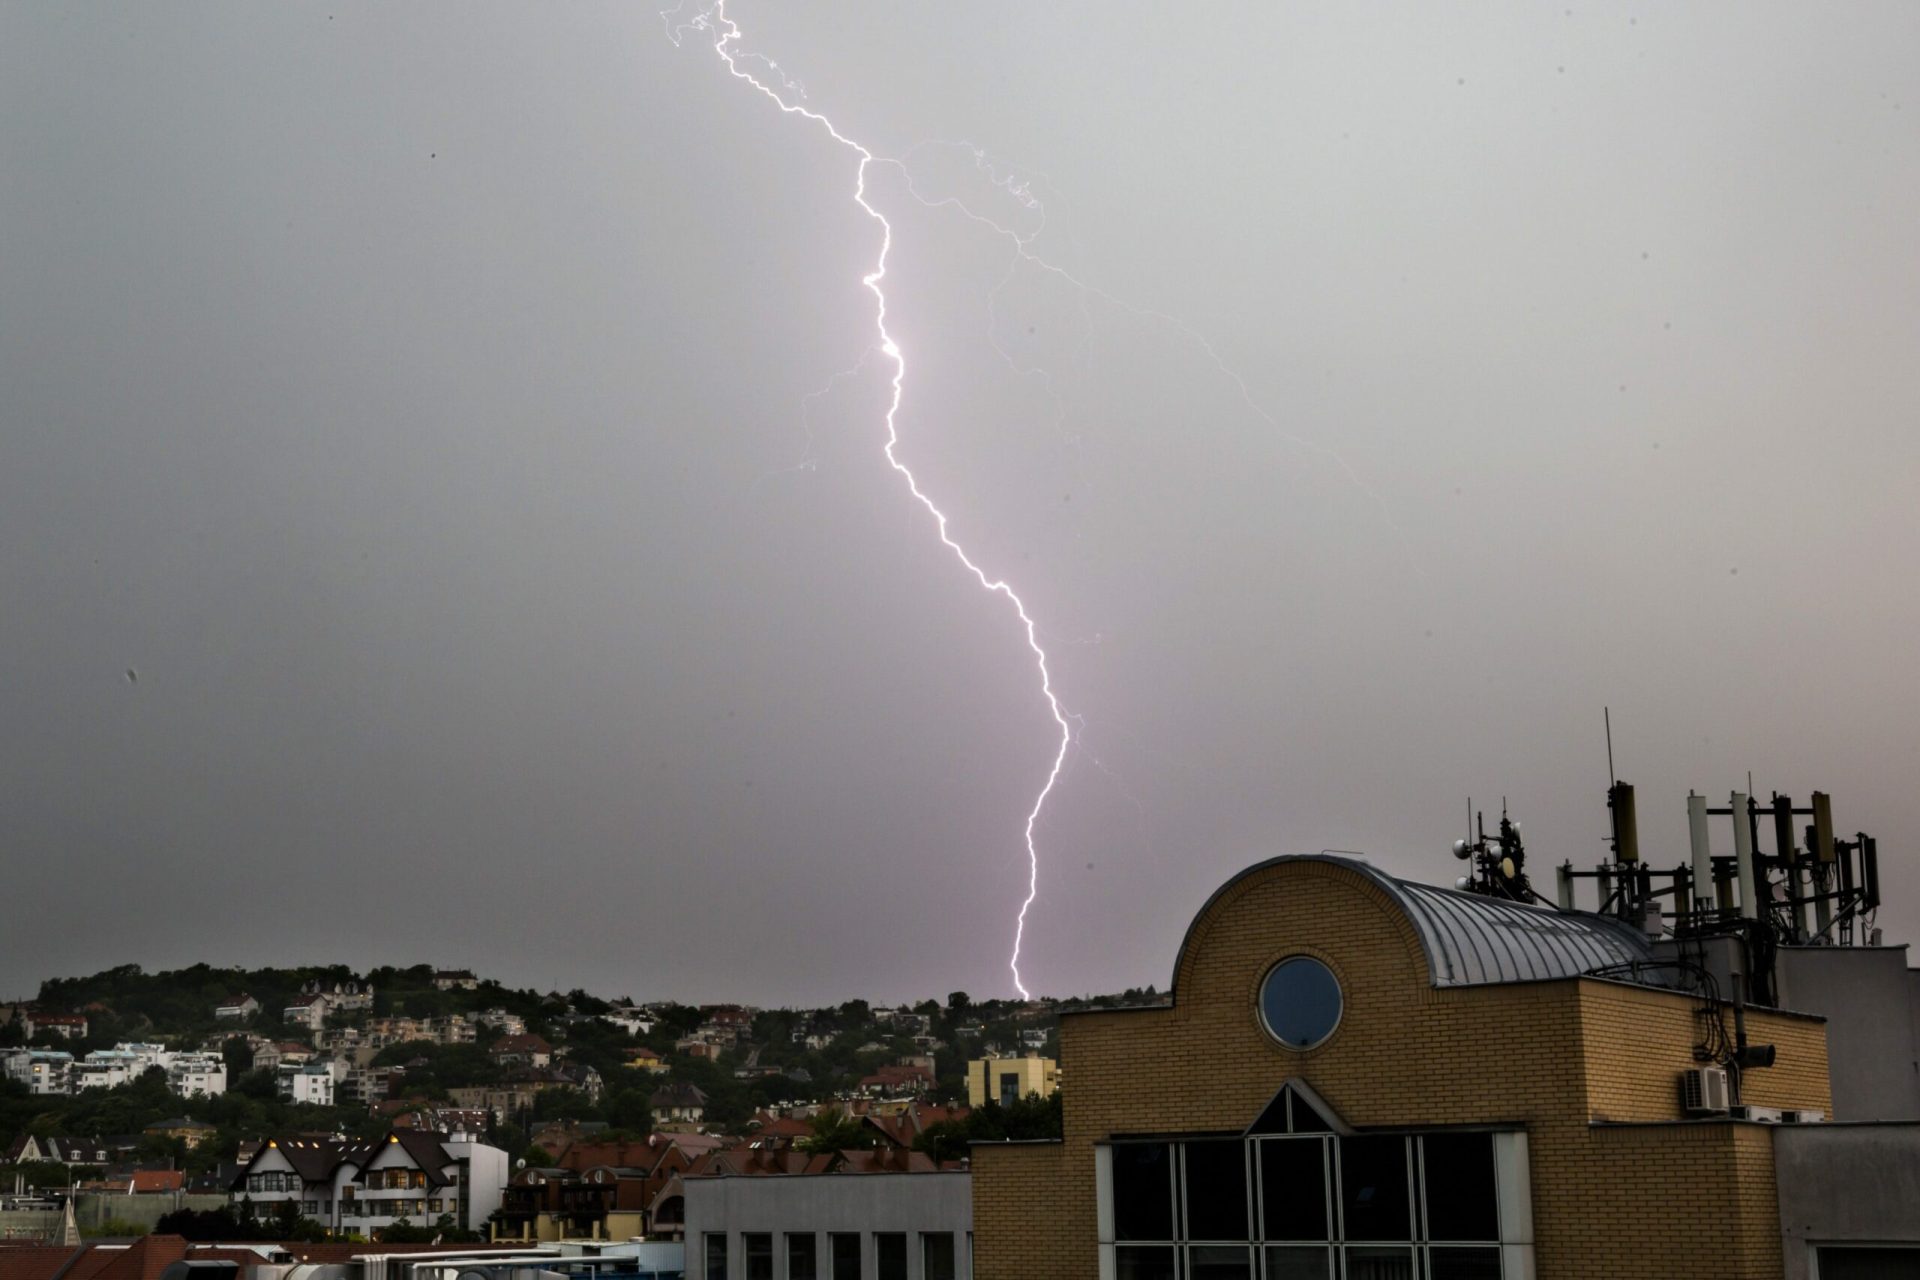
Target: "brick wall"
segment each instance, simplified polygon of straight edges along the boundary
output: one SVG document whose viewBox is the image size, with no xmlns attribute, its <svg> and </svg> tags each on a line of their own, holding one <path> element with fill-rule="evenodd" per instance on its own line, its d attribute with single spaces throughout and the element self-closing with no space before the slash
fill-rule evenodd
<svg viewBox="0 0 1920 1280">
<path fill-rule="evenodd" d="M 1303 1079 L 1347 1122 L 1360 1128 L 1484 1122 L 1523 1125 L 1529 1132 L 1539 1276 L 1778 1276 L 1780 1264 L 1767 1133 L 1731 1123 L 1682 1125 L 1677 1083 L 1700 1036 L 1697 1002 L 1680 995 L 1592 979 L 1436 990 L 1414 928 L 1392 898 L 1363 872 L 1335 862 L 1280 863 L 1239 880 L 1203 911 L 1179 962 L 1172 1008 L 1069 1015 L 1060 1028 L 1065 1138 L 1058 1146 L 975 1149 L 975 1271 L 980 1280 L 1097 1276 L 1093 1145 L 1114 1133 L 1243 1131 L 1287 1078 Z M 1323 960 L 1340 979 L 1345 1005 L 1339 1030 L 1316 1050 L 1287 1051 L 1265 1034 L 1257 1018 L 1258 985 L 1275 960 L 1303 952 Z M 1765 1105 L 1829 1108 L 1823 1022 L 1762 1011 L 1749 1015 L 1750 1039 L 1779 1045 L 1779 1066 L 1747 1075 L 1744 1099 Z M 1712 1233 L 1689 1233 L 1678 1216 L 1655 1234 L 1639 1221 L 1648 1199 L 1690 1188 L 1728 1209 Z M 1647 1126 L 1619 1132 L 1597 1122 Z"/>
</svg>

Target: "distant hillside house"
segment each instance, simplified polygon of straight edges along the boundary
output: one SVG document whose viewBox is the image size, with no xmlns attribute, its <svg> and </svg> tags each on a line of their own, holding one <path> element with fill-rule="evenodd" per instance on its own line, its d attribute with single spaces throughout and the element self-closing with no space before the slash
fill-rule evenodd
<svg viewBox="0 0 1920 1280">
<path fill-rule="evenodd" d="M 73 1055 L 64 1051 L 40 1049 L 0 1051 L 0 1068 L 4 1069 L 5 1077 L 20 1082 L 34 1095 L 66 1094 L 71 1092 L 74 1063 Z"/>
<path fill-rule="evenodd" d="M 598 1016 L 601 1020 L 632 1035 L 644 1035 L 650 1033 L 655 1024 L 653 1019 L 638 1010 L 632 1009 L 616 1009 Z"/>
<path fill-rule="evenodd" d="M 304 1063 L 314 1056 L 313 1048 L 296 1042 L 282 1041 L 263 1044 L 254 1049 L 251 1065 L 253 1070 L 277 1071 L 280 1066 L 289 1063 Z"/>
<path fill-rule="evenodd" d="M 705 1093 L 696 1086 L 681 1081 L 664 1085 L 653 1092 L 648 1101 L 655 1122 L 700 1123 L 704 1118 Z"/>
<path fill-rule="evenodd" d="M 234 996 L 230 996 L 217 1005 L 214 1012 L 217 1020 L 228 1021 L 249 1021 L 260 1012 L 261 1006 L 257 999 L 246 993 L 241 993 Z"/>
<path fill-rule="evenodd" d="M 336 1081 L 332 1062 L 311 1061 L 303 1064 L 283 1063 L 279 1069 L 277 1083 L 279 1095 L 292 1102 L 323 1106 L 334 1106 Z"/>
<path fill-rule="evenodd" d="M 519 1066 L 542 1069 L 550 1065 L 553 1055 L 553 1047 L 544 1038 L 536 1034 L 526 1034 L 501 1038 L 490 1047 L 489 1054 L 494 1061 L 503 1066 Z"/>
<path fill-rule="evenodd" d="M 31 1012 L 26 1015 L 25 1031 L 29 1039 L 37 1035 L 52 1034 L 67 1039 L 84 1039 L 88 1033 L 88 1021 L 85 1016 L 77 1014 L 58 1014 Z"/>
<path fill-rule="evenodd" d="M 4 1163 L 44 1162 L 59 1163 L 72 1166 L 109 1164 L 112 1155 L 107 1147 L 96 1139 L 65 1137 L 35 1137 L 23 1134 L 6 1149 Z"/>
<path fill-rule="evenodd" d="M 637 1047 L 627 1051 L 624 1066 L 628 1068 L 650 1072 L 656 1074 L 665 1074 L 669 1069 L 670 1065 L 662 1055 L 652 1049 L 644 1047 Z"/>
<path fill-rule="evenodd" d="M 302 1026 L 311 1031 L 319 1031 L 323 1026 L 330 1007 L 327 997 L 320 995 L 313 995 L 286 1007 L 282 1013 L 282 1021 L 291 1026 Z"/>
<path fill-rule="evenodd" d="M 476 990 L 479 984 L 477 976 L 467 969 L 437 971 L 432 978 L 434 988 L 442 991 L 457 990 Z"/>
</svg>

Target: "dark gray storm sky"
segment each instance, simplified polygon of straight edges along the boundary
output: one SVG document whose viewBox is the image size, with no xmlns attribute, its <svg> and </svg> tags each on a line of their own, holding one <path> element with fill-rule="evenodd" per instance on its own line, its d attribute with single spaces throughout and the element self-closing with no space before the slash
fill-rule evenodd
<svg viewBox="0 0 1920 1280">
<path fill-rule="evenodd" d="M 882 362 L 815 394 L 862 358 L 876 230 L 850 203 L 850 157 L 727 76 L 708 47 L 674 47 L 650 6 L 7 4 L 0 8 L 0 997 L 51 974 L 204 961 L 466 964 L 516 983 L 771 1003 L 1007 991 L 1022 819 L 1050 755 L 1049 723 L 1012 615 L 972 586 L 881 458 Z M 1004 572 L 1039 617 L 1082 740 L 1043 825 L 1028 986 L 1056 994 L 1164 981 L 1191 912 L 1253 859 L 1326 847 L 1363 850 L 1391 871 L 1449 881 L 1466 799 L 1509 797 L 1541 864 L 1601 855 L 1609 704 L 1621 775 L 1639 784 L 1644 844 L 1673 862 L 1688 788 L 1835 793 L 1840 825 L 1882 836 L 1894 937 L 1920 934 L 1920 10 L 1911 5 L 735 5 L 750 48 L 777 58 L 840 127 L 887 156 L 943 139 L 986 149 L 1046 204 L 1045 228 L 953 145 L 912 150 L 923 196 L 962 195 L 1024 230 L 1095 296 L 1030 268 L 956 211 L 916 205 L 895 169 L 876 170 L 872 197 L 894 222 L 893 326 L 909 359 L 901 453 L 990 570 Z"/>
</svg>

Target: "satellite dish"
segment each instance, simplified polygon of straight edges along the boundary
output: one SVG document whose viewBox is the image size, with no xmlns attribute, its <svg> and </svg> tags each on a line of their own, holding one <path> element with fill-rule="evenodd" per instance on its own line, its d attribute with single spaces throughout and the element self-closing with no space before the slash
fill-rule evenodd
<svg viewBox="0 0 1920 1280">
<path fill-rule="evenodd" d="M 1463 839 L 1456 839 L 1453 843 L 1453 852 L 1457 859 L 1465 860 L 1471 856 L 1471 849 L 1467 841 Z"/>
</svg>

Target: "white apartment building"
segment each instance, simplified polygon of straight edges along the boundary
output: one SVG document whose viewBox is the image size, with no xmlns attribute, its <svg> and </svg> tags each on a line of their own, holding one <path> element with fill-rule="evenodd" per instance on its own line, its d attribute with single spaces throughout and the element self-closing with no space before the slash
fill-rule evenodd
<svg viewBox="0 0 1920 1280">
<path fill-rule="evenodd" d="M 330 1060 L 281 1065 L 278 1072 L 278 1089 L 280 1096 L 294 1102 L 325 1106 L 335 1105 L 336 1063 Z M 343 1076 L 345 1064 L 338 1064 Z"/>
<path fill-rule="evenodd" d="M 405 1218 L 416 1225 L 431 1225 L 445 1214 L 461 1227 L 479 1231 L 500 1204 L 510 1173 L 507 1153 L 463 1135 L 449 1136 L 416 1129 L 396 1129 L 369 1144 L 307 1139 L 272 1139 L 256 1153 L 230 1187 L 230 1199 L 237 1208 L 245 1200 L 257 1215 L 269 1213 L 282 1201 L 297 1201 L 300 1214 L 335 1230 L 367 1234 Z"/>
<path fill-rule="evenodd" d="M 223 1058 L 217 1054 L 193 1051 L 170 1051 L 160 1043 L 120 1042 L 112 1050 L 94 1050 L 72 1066 L 69 1076 L 69 1092 L 95 1088 L 113 1088 L 136 1081 L 147 1071 L 156 1067 L 166 1072 L 170 1089 L 179 1096 L 218 1095 L 226 1091 L 226 1071 Z"/>
<path fill-rule="evenodd" d="M 166 1064 L 169 1088 L 178 1096 L 185 1097 L 222 1095 L 227 1089 L 226 1065 L 223 1058 L 216 1054 L 179 1053 L 171 1055 L 172 1061 Z"/>
<path fill-rule="evenodd" d="M 3 1054 L 6 1077 L 24 1083 L 34 1095 L 65 1094 L 72 1092 L 71 1076 L 74 1062 L 72 1054 L 62 1051 L 20 1049 Z"/>
</svg>

